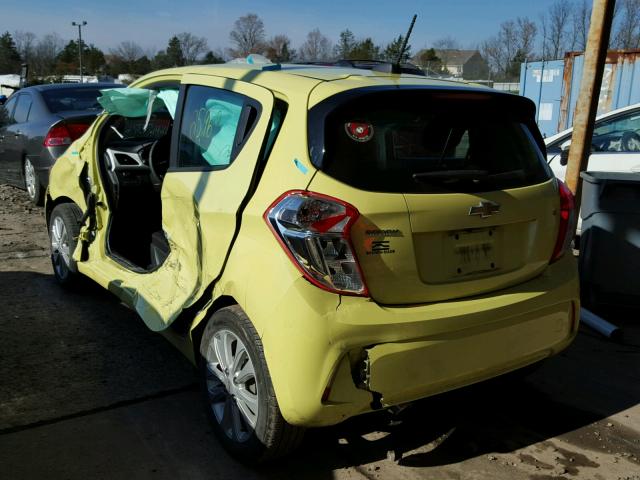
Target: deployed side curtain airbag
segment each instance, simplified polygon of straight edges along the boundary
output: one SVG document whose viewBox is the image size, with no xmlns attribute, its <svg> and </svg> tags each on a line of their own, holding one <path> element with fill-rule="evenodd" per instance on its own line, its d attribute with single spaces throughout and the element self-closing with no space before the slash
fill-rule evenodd
<svg viewBox="0 0 640 480">
<path fill-rule="evenodd" d="M 174 119 L 178 96 L 178 91 L 170 89 L 158 91 L 140 88 L 114 88 L 101 90 L 101 95 L 97 100 L 107 113 L 129 117 L 149 117 L 151 112 L 160 110 L 165 108 Z"/>
</svg>

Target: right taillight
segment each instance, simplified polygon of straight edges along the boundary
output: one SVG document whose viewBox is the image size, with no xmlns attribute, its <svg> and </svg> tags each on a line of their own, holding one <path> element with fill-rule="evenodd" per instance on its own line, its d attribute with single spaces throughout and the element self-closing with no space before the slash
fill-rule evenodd
<svg viewBox="0 0 640 480">
<path fill-rule="evenodd" d="M 552 263 L 560 259 L 569 248 L 572 240 L 575 233 L 577 217 L 576 217 L 574 197 L 572 193 L 566 185 L 561 181 L 557 180 L 559 194 L 560 198 L 559 225 L 557 237 L 550 263 Z"/>
<path fill-rule="evenodd" d="M 68 146 L 75 140 L 81 137 L 89 127 L 89 125 L 84 123 L 62 123 L 62 122 L 52 126 L 45 137 L 43 144 L 48 147 L 63 146 Z"/>
<path fill-rule="evenodd" d="M 369 296 L 360 267 L 351 244 L 350 228 L 360 215 L 356 208 L 340 200 L 316 193 L 296 190 L 287 192 L 277 199 L 264 214 L 264 218 L 289 257 L 308 281 L 325 290 L 340 294 Z"/>
</svg>

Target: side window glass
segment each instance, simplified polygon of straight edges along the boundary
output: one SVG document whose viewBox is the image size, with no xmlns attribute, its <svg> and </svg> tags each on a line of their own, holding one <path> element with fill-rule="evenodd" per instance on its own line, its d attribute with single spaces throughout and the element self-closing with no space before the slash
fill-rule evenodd
<svg viewBox="0 0 640 480">
<path fill-rule="evenodd" d="M 634 112 L 624 116 L 602 122 L 594 129 L 594 133 L 592 139 L 593 148 L 597 151 L 606 152 L 640 152 L 640 112 Z"/>
<path fill-rule="evenodd" d="M 13 121 L 13 111 L 16 102 L 17 96 L 10 98 L 4 105 L 0 106 L 0 127 L 9 125 L 16 122 Z"/>
<path fill-rule="evenodd" d="M 23 123 L 27 121 L 29 114 L 31 108 L 32 102 L 31 96 L 27 94 L 23 94 L 18 97 L 17 105 L 14 114 L 14 118 L 16 123 Z"/>
<path fill-rule="evenodd" d="M 243 113 L 246 98 L 242 95 L 219 89 L 200 86 L 191 86 L 187 91 L 182 119 L 179 144 L 178 168 L 224 168 L 232 162 L 238 129 Z"/>
</svg>

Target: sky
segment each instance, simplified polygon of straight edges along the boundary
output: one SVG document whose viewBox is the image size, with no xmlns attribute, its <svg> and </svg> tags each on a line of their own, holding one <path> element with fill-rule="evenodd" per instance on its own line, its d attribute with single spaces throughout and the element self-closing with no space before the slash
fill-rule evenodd
<svg viewBox="0 0 640 480">
<path fill-rule="evenodd" d="M 244 0 L 152 0 L 2 0 L 0 7 L 0 32 L 30 31 L 39 36 L 56 31 L 64 40 L 77 37 L 77 28 L 71 26 L 72 21 L 88 21 L 83 30 L 83 40 L 107 51 L 123 41 L 134 41 L 146 49 L 154 51 L 165 48 L 169 38 L 174 34 L 186 31 L 206 38 L 211 49 L 230 47 L 229 34 L 237 18 L 249 12 L 258 14 L 264 22 L 267 37 L 284 32 L 291 38 L 294 47 L 303 43 L 307 33 L 316 27 L 335 43 L 341 30 L 349 28 L 357 38 L 371 36 L 376 43 L 384 45 L 398 35 L 406 33 L 412 14 L 417 13 L 418 17 L 410 42 L 414 52 L 441 38 L 449 36 L 458 40 L 463 47 L 473 48 L 488 37 L 497 33 L 500 22 L 520 16 L 527 16 L 536 22 L 554 0 L 523 1 L 519 0 L 496 0 L 488 2 L 476 0 L 397 0 L 377 1 L 355 0 L 276 0 L 266 1 Z"/>
</svg>

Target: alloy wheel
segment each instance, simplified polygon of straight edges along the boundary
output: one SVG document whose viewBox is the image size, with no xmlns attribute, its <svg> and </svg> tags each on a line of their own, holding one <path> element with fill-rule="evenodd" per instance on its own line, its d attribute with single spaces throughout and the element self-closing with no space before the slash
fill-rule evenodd
<svg viewBox="0 0 640 480">
<path fill-rule="evenodd" d="M 206 385 L 210 406 L 217 421 L 224 432 L 230 439 L 239 442 L 245 442 L 250 438 L 256 426 L 259 413 L 259 396 L 258 385 L 254 366 L 248 351 L 241 339 L 234 333 L 227 329 L 221 329 L 214 334 L 207 348 L 206 359 Z"/>
<path fill-rule="evenodd" d="M 53 220 L 51 226 L 51 234 L 50 236 L 53 264 L 56 271 L 60 277 L 64 277 L 68 271 L 70 262 L 70 251 L 68 233 L 62 217 L 56 216 Z"/>
<path fill-rule="evenodd" d="M 24 164 L 24 170 L 25 184 L 28 194 L 31 199 L 34 199 L 36 195 L 36 177 L 35 170 L 30 160 L 27 159 Z"/>
</svg>

